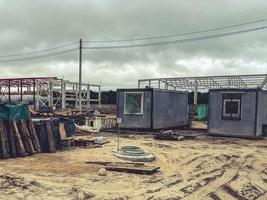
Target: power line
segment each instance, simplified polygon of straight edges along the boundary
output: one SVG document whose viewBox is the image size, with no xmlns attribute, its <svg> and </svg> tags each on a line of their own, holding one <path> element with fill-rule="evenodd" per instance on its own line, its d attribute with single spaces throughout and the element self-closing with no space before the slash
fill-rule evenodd
<svg viewBox="0 0 267 200">
<path fill-rule="evenodd" d="M 170 45 L 174 44 L 191 42 L 210 39 L 234 35 L 255 31 L 262 30 L 267 28 L 267 26 L 262 26 L 260 27 L 252 28 L 243 30 L 228 32 L 196 37 L 176 40 L 159 41 L 151 42 L 136 44 L 118 45 L 102 46 L 91 46 L 83 47 L 83 49 L 109 49 L 124 48 L 147 47 L 151 46 Z M 18 57 L 19 58 L 4 59 L 2 60 L 0 59 L 0 62 L 11 62 L 27 60 L 40 58 L 45 57 L 62 54 L 73 51 L 78 49 L 78 47 L 63 50 L 49 53 L 51 52 L 48 51 L 52 51 L 62 49 L 78 44 L 78 42 L 72 42 L 74 43 L 67 44 L 46 49 L 36 51 L 28 52 L 17 54 L 4 55 L 0 55 L 0 58 Z M 267 21 L 267 19 L 262 19 L 260 20 L 247 22 L 245 23 L 227 26 L 216 28 L 199 31 L 192 32 L 188 33 L 175 34 L 162 36 L 151 37 L 120 40 L 115 40 L 93 41 L 86 43 L 107 42 L 114 42 L 133 41 L 151 39 L 155 39 L 171 37 L 184 35 L 188 35 L 207 32 L 217 30 L 219 30 L 252 24 Z M 19 56 L 32 55 L 27 57 L 21 57 Z M 45 54 L 41 53 L 50 52 Z"/>
<path fill-rule="evenodd" d="M 242 26 L 254 24 L 267 21 L 267 18 L 266 18 L 264 19 L 263 19 L 237 24 L 226 26 L 219 27 L 215 28 L 202 30 L 198 31 L 182 33 L 170 34 L 160 36 L 156 36 L 137 38 L 126 39 L 108 40 L 95 40 L 93 41 L 87 40 L 83 42 L 90 43 L 104 43 L 121 42 L 140 41 L 145 40 L 149 40 L 167 38 L 181 36 L 192 35 L 196 34 L 209 32 L 226 29 L 240 27 Z"/>
<path fill-rule="evenodd" d="M 2 62 L 9 62 L 22 61 L 35 59 L 47 57 L 52 56 L 59 55 L 67 53 L 72 52 L 78 49 L 79 48 L 73 48 L 71 49 L 65 50 L 63 51 L 55 52 L 47 54 L 40 55 L 27 57 L 22 58 L 8 59 L 4 60 L 0 60 L 0 64 Z"/>
<path fill-rule="evenodd" d="M 0 58 L 7 57 L 16 57 L 24 55 L 36 54 L 50 51 L 63 48 L 75 45 L 76 44 L 78 44 L 78 42 L 74 42 L 72 43 L 63 45 L 54 47 L 52 48 L 45 49 L 41 50 L 28 52 L 16 54 L 2 55 L 0 55 Z"/>
<path fill-rule="evenodd" d="M 145 47 L 153 46 L 168 45 L 174 44 L 191 42 L 204 40 L 216 38 L 229 36 L 232 35 L 236 35 L 244 33 L 256 31 L 260 30 L 267 29 L 267 26 L 261 26 L 263 27 L 258 27 L 244 30 L 228 32 L 219 34 L 210 35 L 198 37 L 184 39 L 176 40 L 165 41 L 155 42 L 146 43 L 125 45 L 120 45 L 102 46 L 95 46 L 83 47 L 83 49 L 107 49 L 126 48 Z"/>
</svg>

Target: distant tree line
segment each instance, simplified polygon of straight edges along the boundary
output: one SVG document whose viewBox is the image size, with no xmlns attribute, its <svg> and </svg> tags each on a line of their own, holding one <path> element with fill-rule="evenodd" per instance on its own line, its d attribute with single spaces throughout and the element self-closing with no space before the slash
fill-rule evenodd
<svg viewBox="0 0 267 200">
<path fill-rule="evenodd" d="M 202 94 L 202 92 L 198 92 L 198 104 L 207 104 L 208 102 L 208 94 L 207 92 L 203 92 Z M 194 102 L 194 92 L 189 92 L 188 97 L 188 102 L 189 104 L 193 104 Z"/>
<path fill-rule="evenodd" d="M 101 104 L 114 104 L 115 106 L 116 102 L 116 91 L 109 90 L 111 91 L 102 91 L 101 94 Z M 90 94 L 91 98 L 96 99 L 98 96 L 98 92 L 90 91 Z M 92 102 L 92 104 L 96 103 L 97 102 Z"/>
<path fill-rule="evenodd" d="M 101 104 L 116 104 L 116 91 L 109 90 L 111 91 L 102 91 L 101 94 Z M 208 102 L 208 93 L 206 92 L 198 92 L 198 104 L 207 104 Z M 188 102 L 189 104 L 193 104 L 194 99 L 194 95 L 193 92 L 189 92 L 188 97 Z M 90 94 L 92 98 L 97 98 L 98 93 L 96 92 L 91 91 Z"/>
</svg>

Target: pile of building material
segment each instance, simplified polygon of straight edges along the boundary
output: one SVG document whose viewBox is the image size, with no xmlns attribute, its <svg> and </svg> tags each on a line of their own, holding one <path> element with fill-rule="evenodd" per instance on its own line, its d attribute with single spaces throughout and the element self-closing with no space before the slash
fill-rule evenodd
<svg viewBox="0 0 267 200">
<path fill-rule="evenodd" d="M 36 153 L 47 152 L 52 153 L 56 152 L 56 148 L 54 136 L 53 131 L 52 122 L 49 120 L 45 120 L 43 130 L 44 131 L 36 130 L 36 125 L 31 119 L 27 120 L 17 120 L 10 121 L 4 120 L 0 120 L 0 154 L 2 159 L 18 157 L 22 157 L 32 155 Z"/>
<path fill-rule="evenodd" d="M 75 132 L 75 126 L 73 120 L 65 118 L 45 118 L 43 119 L 33 119 L 34 125 L 36 129 L 36 131 L 40 141 L 40 145 L 42 150 L 42 152 L 55 152 L 57 148 L 61 150 L 63 146 L 62 142 L 67 140 L 68 138 L 72 137 Z M 63 125 L 60 130 L 60 124 Z M 70 148 L 69 145 L 64 144 L 69 148 Z M 64 137 L 63 139 L 62 136 L 63 133 Z M 63 129 L 64 134 L 62 130 Z M 51 132 L 51 134 L 48 133 Z"/>
<path fill-rule="evenodd" d="M 56 149 L 60 149 L 62 142 L 62 133 L 60 135 L 59 124 L 64 125 L 64 134 L 66 135 L 65 140 L 73 134 L 74 134 L 75 130 L 74 122 L 72 120 L 59 118 L 54 118 L 30 119 L 29 112 L 29 106 L 26 104 L 0 104 L 0 158 L 4 159 L 8 158 L 21 157 L 43 152 L 56 152 Z"/>
<path fill-rule="evenodd" d="M 154 137 L 155 139 L 162 140 L 171 140 L 180 141 L 185 139 L 184 136 L 179 136 L 181 135 L 177 134 L 177 132 L 170 130 L 166 131 L 164 131 L 156 133 Z"/>
<path fill-rule="evenodd" d="M 139 147 L 133 146 L 125 146 L 118 149 L 114 149 L 114 151 L 113 151 L 115 156 L 121 159 L 128 160 L 136 162 L 149 162 L 155 160 L 155 158 L 154 154 L 150 153 L 145 151 Z"/>
<path fill-rule="evenodd" d="M 74 140 L 75 146 L 83 148 L 94 148 L 101 147 L 105 144 L 109 142 L 105 137 L 100 136 L 98 137 L 92 137 L 88 138 L 82 137 L 76 137 Z"/>
<path fill-rule="evenodd" d="M 184 134 L 179 131 L 169 130 L 166 131 L 163 131 L 155 133 L 154 135 L 154 139 L 161 140 L 168 140 L 181 141 L 187 139 L 193 139 L 197 137 L 194 135 L 188 134 Z"/>
<path fill-rule="evenodd" d="M 111 162 L 93 161 L 88 161 L 87 164 L 93 164 L 104 165 L 106 170 L 113 171 L 123 172 L 141 174 L 151 174 L 155 173 L 159 171 L 160 167 L 148 165 L 144 164 L 146 163 L 138 162 Z"/>
<path fill-rule="evenodd" d="M 114 115 L 110 115 L 100 114 L 99 112 L 95 112 L 92 117 L 86 117 L 85 120 L 85 125 L 80 125 L 76 124 L 76 128 L 80 131 L 90 133 L 97 133 L 101 131 L 102 130 L 110 129 L 114 129 L 116 126 L 116 116 Z"/>
<path fill-rule="evenodd" d="M 13 120 L 14 121 L 8 121 L 0 120 L 0 137 L 1 143 L 0 147 L 1 157 L 3 159 L 18 157 L 22 157 L 34 154 L 35 153 L 40 153 L 41 151 L 40 143 L 38 138 L 32 121 L 30 120 L 26 121 L 22 120 L 17 121 Z"/>
</svg>

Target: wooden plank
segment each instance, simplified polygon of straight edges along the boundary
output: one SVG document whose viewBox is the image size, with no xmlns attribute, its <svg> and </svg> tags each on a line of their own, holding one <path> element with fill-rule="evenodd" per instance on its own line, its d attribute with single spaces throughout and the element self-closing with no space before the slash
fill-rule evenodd
<svg viewBox="0 0 267 200">
<path fill-rule="evenodd" d="M 30 119 L 27 124 L 28 126 L 28 128 L 30 135 L 31 136 L 35 151 L 36 150 L 39 154 L 41 151 L 41 149 L 39 140 L 37 135 L 36 130 L 34 126 L 33 121 Z"/>
<path fill-rule="evenodd" d="M 9 153 L 11 158 L 13 158 L 17 157 L 17 152 L 16 148 L 15 139 L 14 132 L 12 130 L 12 121 L 8 120 L 9 121 L 5 121 L 4 123 L 6 130 L 8 141 Z"/>
<path fill-rule="evenodd" d="M 34 149 L 33 144 L 31 138 L 29 134 L 29 132 L 27 128 L 26 124 L 24 120 L 20 120 L 21 130 L 22 135 L 23 137 L 22 136 L 23 139 L 26 151 L 31 154 L 36 153 L 36 151 Z"/>
<path fill-rule="evenodd" d="M 15 120 L 13 120 L 12 125 L 12 129 L 11 129 L 14 134 L 15 138 L 15 142 L 18 152 L 20 156 L 26 156 L 26 153 L 24 145 L 20 134 L 18 128 L 17 124 Z"/>
<path fill-rule="evenodd" d="M 138 162 L 117 162 L 101 161 L 89 161 L 84 163 L 88 164 L 92 164 L 107 165 L 125 165 L 140 166 L 144 166 L 145 164 L 146 163 Z"/>
<path fill-rule="evenodd" d="M 45 120 L 46 126 L 46 130 L 48 141 L 49 152 L 52 153 L 56 152 L 56 150 L 54 142 L 53 133 L 52 128 L 51 121 L 47 120 L 46 122 Z"/>
<path fill-rule="evenodd" d="M 120 165 L 108 165 L 107 164 L 106 169 L 112 171 L 125 172 L 129 173 L 144 174 L 152 174 L 156 172 L 160 169 L 160 167 L 150 166 L 137 166 L 139 167 Z"/>
<path fill-rule="evenodd" d="M 1 148 L 2 158 L 6 159 L 10 157 L 9 156 L 7 142 L 6 128 L 5 128 L 3 120 L 0 120 L 0 132 Z"/>
</svg>

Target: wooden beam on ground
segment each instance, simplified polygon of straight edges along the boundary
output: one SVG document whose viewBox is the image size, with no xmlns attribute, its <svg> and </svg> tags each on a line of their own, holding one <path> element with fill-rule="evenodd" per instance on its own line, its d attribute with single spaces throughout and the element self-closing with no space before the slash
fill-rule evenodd
<svg viewBox="0 0 267 200">
<path fill-rule="evenodd" d="M 142 162 L 117 162 L 101 161 L 88 161 L 84 163 L 88 164 L 92 164 L 107 165 L 119 165 L 117 164 L 122 165 L 129 165 L 138 166 L 142 166 L 145 164 Z"/>
<path fill-rule="evenodd" d="M 107 165 L 105 168 L 108 170 L 113 171 L 124 172 L 128 173 L 145 174 L 152 174 L 157 172 L 160 168 L 161 167 L 151 166 L 131 166 L 123 165 L 117 164 L 119 165 L 114 165 L 110 164 L 112 165 Z"/>
</svg>

